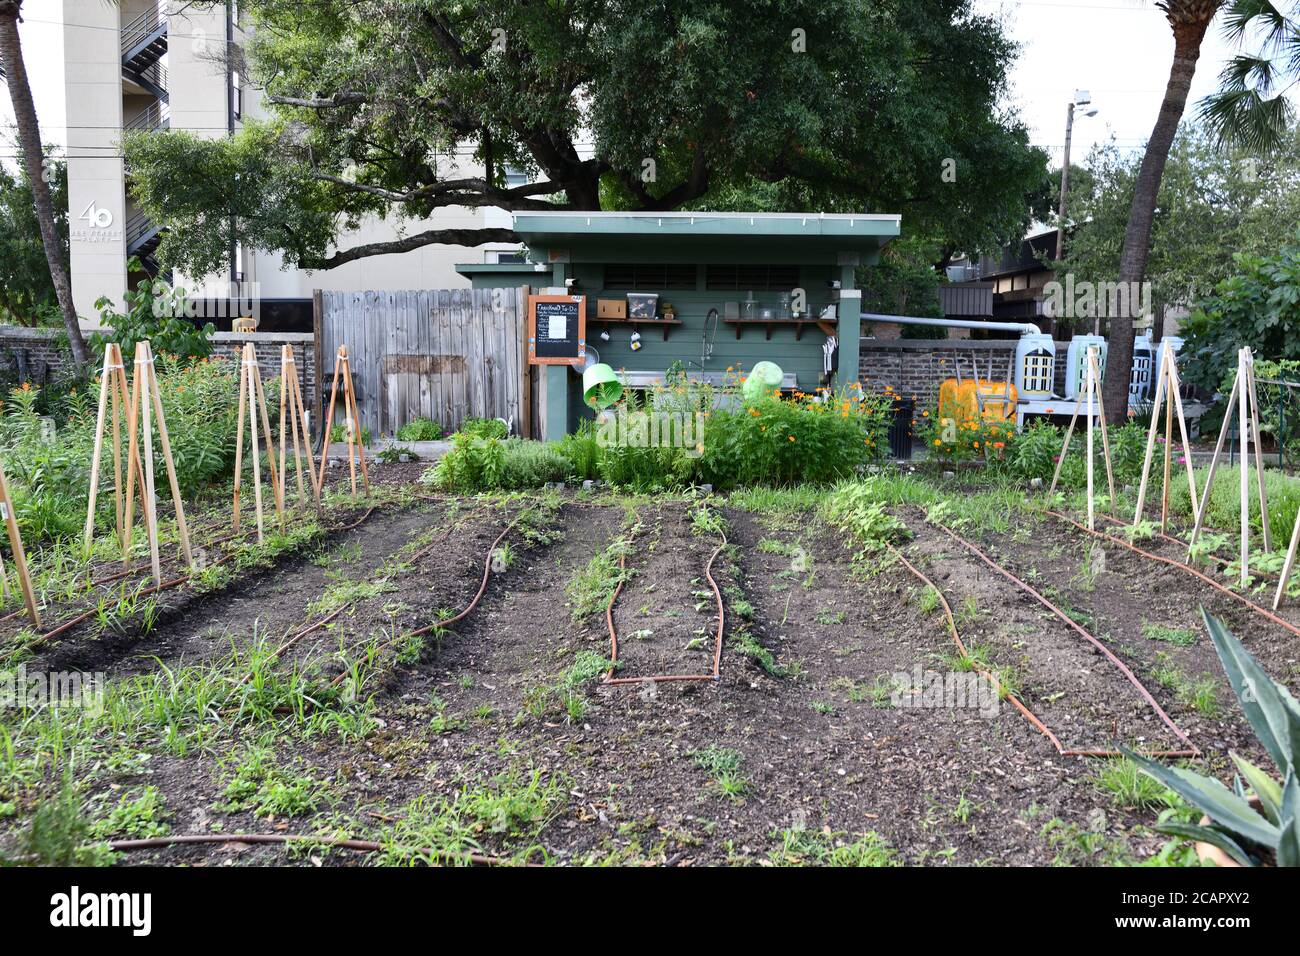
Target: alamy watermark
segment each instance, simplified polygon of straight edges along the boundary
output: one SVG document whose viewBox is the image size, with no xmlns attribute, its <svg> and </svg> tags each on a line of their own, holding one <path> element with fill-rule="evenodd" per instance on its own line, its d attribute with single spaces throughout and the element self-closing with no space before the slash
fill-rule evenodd
<svg viewBox="0 0 1300 956">
<path fill-rule="evenodd" d="M 630 410 L 621 408 L 616 411 L 610 410 L 601 413 L 598 419 L 597 442 L 601 447 L 646 448 L 682 448 L 687 457 L 697 457 L 703 453 L 704 429 L 704 412 L 695 412 Z"/>
<path fill-rule="evenodd" d="M 12 670 L 0 671 L 0 709 L 38 709 L 44 707 L 69 707 L 83 709 L 95 714 L 103 710 L 106 675 L 102 672 L 29 671 L 24 663 Z"/>
<path fill-rule="evenodd" d="M 991 719 L 998 714 L 1001 696 L 995 684 L 977 672 L 941 672 L 923 669 L 917 664 L 912 673 L 898 672 L 893 674 L 892 706 L 902 709 L 967 709 L 977 711 L 982 718 Z"/>
<path fill-rule="evenodd" d="M 1150 315 L 1152 311 L 1152 291 L 1150 282 L 1094 282 L 1086 280 L 1076 281 L 1073 273 L 1066 273 L 1064 283 L 1053 280 L 1043 286 L 1043 309 L 1045 315 L 1055 318 L 1110 318 L 1125 317 L 1135 319 Z"/>
<path fill-rule="evenodd" d="M 197 287 L 172 290 L 164 284 L 154 287 L 158 292 L 153 298 L 152 309 L 155 318 L 218 319 L 252 318 L 260 321 L 261 303 L 260 283 L 239 281 L 207 281 Z"/>
</svg>

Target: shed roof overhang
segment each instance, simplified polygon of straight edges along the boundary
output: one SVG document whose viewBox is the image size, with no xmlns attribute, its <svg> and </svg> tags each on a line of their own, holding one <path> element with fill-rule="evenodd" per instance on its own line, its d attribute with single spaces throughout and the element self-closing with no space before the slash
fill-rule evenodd
<svg viewBox="0 0 1300 956">
<path fill-rule="evenodd" d="M 900 216 L 889 214 L 770 213 L 723 212 L 615 212 L 531 211 L 513 213 L 515 233 L 532 249 L 581 248 L 616 237 L 622 241 L 648 245 L 667 240 L 676 246 L 696 240 L 716 247 L 720 243 L 742 247 L 758 247 L 794 243 L 809 251 L 874 253 L 900 232 Z"/>
</svg>

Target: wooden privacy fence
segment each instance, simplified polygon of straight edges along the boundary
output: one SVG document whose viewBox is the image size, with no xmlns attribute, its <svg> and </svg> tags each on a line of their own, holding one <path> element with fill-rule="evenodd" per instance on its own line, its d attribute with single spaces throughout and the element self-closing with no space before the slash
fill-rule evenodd
<svg viewBox="0 0 1300 956">
<path fill-rule="evenodd" d="M 510 422 L 513 434 L 532 434 L 524 420 L 535 419 L 525 359 L 526 298 L 523 288 L 515 289 L 318 292 L 321 345 L 319 381 L 329 382 L 339 344 L 347 344 L 361 425 L 376 436 L 393 433 L 408 421 L 423 416 L 438 422 L 450 433 L 467 417 L 501 418 Z"/>
</svg>

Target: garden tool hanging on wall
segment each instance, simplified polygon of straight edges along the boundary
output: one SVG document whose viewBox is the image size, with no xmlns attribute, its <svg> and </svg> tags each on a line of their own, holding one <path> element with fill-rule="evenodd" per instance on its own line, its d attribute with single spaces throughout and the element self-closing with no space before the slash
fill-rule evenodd
<svg viewBox="0 0 1300 956">
<path fill-rule="evenodd" d="M 823 369 L 820 381 L 821 386 L 829 386 L 838 367 L 838 338 L 833 335 L 828 335 L 822 347 L 823 355 Z"/>
</svg>

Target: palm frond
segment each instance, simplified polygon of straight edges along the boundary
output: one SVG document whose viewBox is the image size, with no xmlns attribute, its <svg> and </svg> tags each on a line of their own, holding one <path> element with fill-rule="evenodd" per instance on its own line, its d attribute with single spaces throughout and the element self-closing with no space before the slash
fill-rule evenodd
<svg viewBox="0 0 1300 956">
<path fill-rule="evenodd" d="M 1198 109 L 1199 117 L 1220 143 L 1257 151 L 1265 151 L 1278 145 L 1294 114 L 1294 107 L 1282 93 L 1267 98 L 1253 89 L 1220 90 L 1202 100 Z"/>
</svg>

